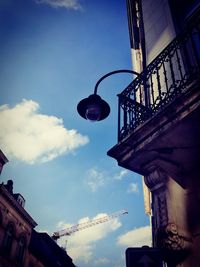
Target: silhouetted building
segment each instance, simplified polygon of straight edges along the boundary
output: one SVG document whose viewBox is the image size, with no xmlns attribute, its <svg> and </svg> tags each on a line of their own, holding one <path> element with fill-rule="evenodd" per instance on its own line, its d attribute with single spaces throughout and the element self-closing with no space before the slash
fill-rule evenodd
<svg viewBox="0 0 200 267">
<path fill-rule="evenodd" d="M 13 194 L 13 180 L 8 180 L 7 184 L 1 184 L 0 187 L 0 267 L 28 266 L 29 262 L 29 255 L 28 246 L 30 241 L 32 230 L 37 224 L 27 212 L 24 208 L 25 201 L 23 197 L 19 194 Z"/>
<path fill-rule="evenodd" d="M 25 204 L 25 200 L 21 194 L 17 193 L 18 194 L 13 193 L 13 180 L 8 180 L 6 184 L 0 184 L 0 267 L 75 267 L 71 259 L 63 248 L 59 247 L 51 237 L 46 233 L 37 233 L 34 229 L 37 224 L 32 217 L 28 214 L 24 208 Z M 0 161 L 2 162 L 2 166 L 8 161 L 0 150 Z"/>
<path fill-rule="evenodd" d="M 33 230 L 29 247 L 30 255 L 30 263 L 29 267 L 41 267 L 39 266 L 48 267 L 76 267 L 73 263 L 71 258 L 66 253 L 65 249 L 59 247 L 55 241 L 46 233 L 39 233 L 34 230 Z M 39 265 L 38 262 L 39 261 L 42 265 Z"/>
<path fill-rule="evenodd" d="M 119 96 L 119 119 L 118 144 L 108 151 L 108 155 L 115 158 L 119 165 L 144 176 L 145 182 L 151 192 L 153 242 L 153 246 L 163 249 L 168 266 L 199 267 L 200 261 L 199 247 L 200 243 L 200 210 L 199 206 L 200 194 L 200 143 L 199 139 L 200 133 L 200 32 L 200 1 L 190 0 L 184 1 L 172 0 L 127 0 L 128 17 L 133 64 L 133 69 L 141 73 Z"/>
</svg>

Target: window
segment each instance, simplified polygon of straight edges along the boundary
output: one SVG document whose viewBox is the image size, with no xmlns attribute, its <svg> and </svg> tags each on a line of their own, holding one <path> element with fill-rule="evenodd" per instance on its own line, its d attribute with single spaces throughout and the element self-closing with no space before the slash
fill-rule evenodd
<svg viewBox="0 0 200 267">
<path fill-rule="evenodd" d="M 8 254 L 10 254 L 11 248 L 12 248 L 12 244 L 14 236 L 14 225 L 11 223 L 10 222 L 7 226 L 6 231 L 5 229 L 5 234 L 3 242 L 3 247 L 4 251 Z"/>
<path fill-rule="evenodd" d="M 19 239 L 18 243 L 17 252 L 17 261 L 18 263 L 22 263 L 23 261 L 25 249 L 26 244 L 25 239 L 22 235 Z"/>
</svg>

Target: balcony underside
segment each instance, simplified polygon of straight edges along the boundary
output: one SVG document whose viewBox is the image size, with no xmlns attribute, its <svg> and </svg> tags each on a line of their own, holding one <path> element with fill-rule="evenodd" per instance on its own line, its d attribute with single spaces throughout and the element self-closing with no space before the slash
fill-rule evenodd
<svg viewBox="0 0 200 267">
<path fill-rule="evenodd" d="M 116 159 L 119 165 L 142 175 L 147 175 L 156 168 L 161 168 L 164 170 L 182 186 L 185 187 L 190 184 L 190 179 L 195 180 L 199 180 L 195 176 L 196 170 L 199 166 L 200 162 L 200 90 L 199 79 L 194 81 L 189 90 L 175 99 L 161 111 L 133 130 L 123 139 L 116 145 L 108 151 L 108 155 Z"/>
</svg>

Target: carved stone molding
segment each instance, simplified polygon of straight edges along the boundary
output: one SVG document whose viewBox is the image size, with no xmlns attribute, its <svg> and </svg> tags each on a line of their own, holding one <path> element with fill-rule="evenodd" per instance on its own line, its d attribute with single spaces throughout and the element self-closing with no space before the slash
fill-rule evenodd
<svg viewBox="0 0 200 267">
<path fill-rule="evenodd" d="M 168 215 L 168 211 L 166 195 L 166 184 L 168 180 L 168 177 L 166 173 L 160 168 L 152 168 L 150 173 L 144 178 L 146 184 L 150 190 L 152 194 L 152 209 L 153 219 L 152 217 L 153 228 L 157 229 L 166 225 L 169 223 Z"/>
<path fill-rule="evenodd" d="M 156 209 L 157 213 L 156 211 L 156 215 L 154 211 L 154 216 L 157 217 L 157 227 L 162 227 L 168 224 L 168 220 L 169 220 L 168 216 L 168 212 L 166 196 L 165 191 L 160 191 L 158 195 L 157 193 L 155 197 L 154 195 L 154 210 Z"/>
<path fill-rule="evenodd" d="M 156 169 L 155 169 L 148 175 L 146 175 L 144 179 L 146 184 L 151 191 L 153 191 L 165 185 L 168 179 L 168 177 L 167 175 L 162 169 L 158 168 Z"/>
<path fill-rule="evenodd" d="M 157 246 L 163 249 L 173 251 L 187 251 L 191 249 L 192 245 L 192 238 L 187 235 L 189 234 L 184 233 L 180 233 L 176 224 L 174 223 L 170 223 L 164 227 L 157 228 L 156 239 Z"/>
</svg>

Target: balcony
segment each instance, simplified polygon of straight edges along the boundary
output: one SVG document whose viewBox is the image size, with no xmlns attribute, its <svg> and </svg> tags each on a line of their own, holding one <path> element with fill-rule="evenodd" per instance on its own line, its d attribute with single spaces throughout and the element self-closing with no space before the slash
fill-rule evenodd
<svg viewBox="0 0 200 267">
<path fill-rule="evenodd" d="M 147 67 L 122 93 L 118 95 L 119 99 L 118 130 L 118 144 L 108 151 L 108 155 L 117 159 L 119 165 L 134 171 L 143 175 L 147 174 L 151 165 L 160 166 L 165 169 L 172 175 L 183 185 L 183 179 L 179 177 L 184 173 L 192 171 L 199 162 L 200 134 L 200 74 L 200 14 L 196 14 L 188 22 L 186 27 Z"/>
<path fill-rule="evenodd" d="M 152 63 L 148 65 L 146 70 L 129 85 L 119 96 L 119 124 L 118 141 L 120 141 L 128 135 L 132 131 L 162 110 L 168 105 L 187 92 L 196 81 L 197 83 L 200 78 L 200 15 L 198 15 L 188 24 L 186 29 L 176 38 L 154 59 Z M 147 100 L 145 104 L 145 91 Z"/>
</svg>

